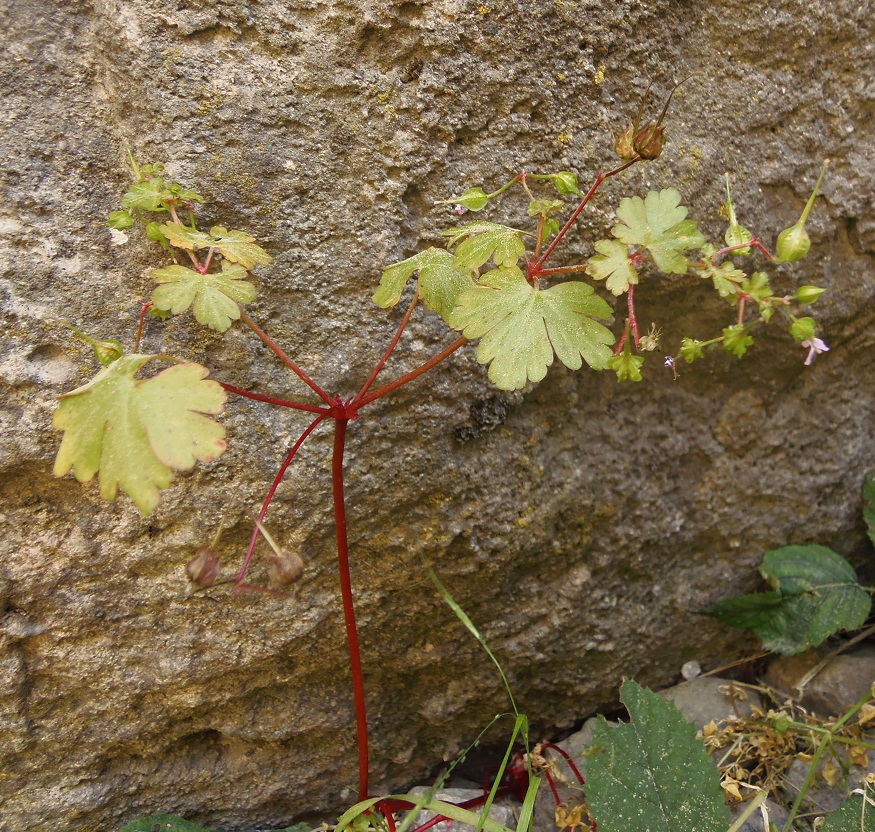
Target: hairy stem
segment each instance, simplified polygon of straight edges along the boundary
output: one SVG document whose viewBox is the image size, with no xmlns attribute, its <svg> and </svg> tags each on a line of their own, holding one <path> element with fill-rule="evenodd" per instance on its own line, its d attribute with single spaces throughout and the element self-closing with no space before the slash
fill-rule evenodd
<svg viewBox="0 0 875 832">
<path fill-rule="evenodd" d="M 382 397 L 417 378 L 444 360 L 466 343 L 468 339 L 462 336 L 438 354 L 421 366 L 359 400 L 353 403 L 357 409 Z"/>
<path fill-rule="evenodd" d="M 348 419 L 338 417 L 335 421 L 335 436 L 332 466 L 332 476 L 339 573 L 353 687 L 356 717 L 359 766 L 359 802 L 368 798 L 368 733 L 362 669 L 351 582 L 344 494 L 343 460 Z"/>
<path fill-rule="evenodd" d="M 330 406 L 334 406 L 335 400 L 314 382 L 302 369 L 298 367 L 280 347 L 251 319 L 245 311 L 241 310 L 240 318 L 280 359 L 289 368 Z"/>
</svg>

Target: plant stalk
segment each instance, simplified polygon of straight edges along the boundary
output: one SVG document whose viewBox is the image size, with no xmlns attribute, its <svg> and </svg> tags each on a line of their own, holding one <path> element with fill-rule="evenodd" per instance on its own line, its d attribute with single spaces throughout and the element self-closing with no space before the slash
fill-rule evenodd
<svg viewBox="0 0 875 832">
<path fill-rule="evenodd" d="M 352 591 L 349 560 L 348 541 L 344 496 L 343 462 L 348 419 L 339 417 L 335 419 L 335 436 L 332 466 L 332 476 L 339 574 L 346 632 L 348 645 L 356 716 L 359 766 L 359 802 L 368 798 L 369 761 L 367 719 L 362 668 Z"/>
</svg>

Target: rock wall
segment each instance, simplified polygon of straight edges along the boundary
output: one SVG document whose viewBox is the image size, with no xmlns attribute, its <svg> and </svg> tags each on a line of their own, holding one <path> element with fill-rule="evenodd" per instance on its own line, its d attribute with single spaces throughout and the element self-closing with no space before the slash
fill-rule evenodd
<svg viewBox="0 0 875 832">
<path fill-rule="evenodd" d="M 276 260 L 260 270 L 260 299 L 250 310 L 314 377 L 333 392 L 353 393 L 385 346 L 401 312 L 377 310 L 368 300 L 383 267 L 435 242 L 456 215 L 433 202 L 481 182 L 492 190 L 519 170 L 577 170 L 583 183 L 611 162 L 612 131 L 630 119 L 650 78 L 660 100 L 675 80 L 698 71 L 673 100 L 663 158 L 608 185 L 564 255 L 570 263 L 590 255 L 620 197 L 674 185 L 712 238 L 722 233 L 723 172 L 730 170 L 742 223 L 771 237 L 798 217 L 825 156 L 833 161 L 809 227 L 814 251 L 799 267 L 771 270 L 778 286 L 814 283 L 830 290 L 816 310 L 832 352 L 803 368 L 804 353 L 783 333 L 765 336 L 743 361 L 720 357 L 683 369 L 677 382 L 653 360 L 644 384 L 619 386 L 611 376 L 553 368 L 543 383 L 511 396 L 492 389 L 469 349 L 378 405 L 349 431 L 348 503 L 371 724 L 374 791 L 405 786 L 463 748 L 505 701 L 493 668 L 425 581 L 420 558 L 435 564 L 451 592 L 481 627 L 538 731 L 564 726 L 613 699 L 624 674 L 650 685 L 669 683 L 688 658 L 712 668 L 747 652 L 752 644 L 691 612 L 752 584 L 763 551 L 792 541 L 830 544 L 872 572 L 859 515 L 861 477 L 875 463 L 872 340 L 875 287 L 875 26 L 869 5 L 852 0 L 739 3 L 618 0 L 298 0 L 85 0 L 4 2 L 8 30 L 2 59 L 3 201 L 0 207 L 0 287 L 3 307 L 0 430 L 0 830 L 107 830 L 143 814 L 165 810 L 228 829 L 281 823 L 348 804 L 356 781 L 353 714 L 333 549 L 328 428 L 315 436 L 289 473 L 268 516 L 274 535 L 308 561 L 295 603 L 261 594 L 185 596 L 182 569 L 224 517 L 221 552 L 232 575 L 264 492 L 304 419 L 234 400 L 224 419 L 232 444 L 223 459 L 178 479 L 153 517 L 142 519 L 125 497 L 107 505 L 91 487 L 50 475 L 60 436 L 50 428 L 55 397 L 91 376 L 95 362 L 58 319 L 131 345 L 149 268 L 164 263 L 145 243 L 114 247 L 102 221 L 127 186 L 126 147 L 141 161 L 164 161 L 171 175 L 208 198 L 201 221 L 253 232 Z M 145 348 L 192 356 L 226 381 L 302 397 L 302 388 L 239 326 L 225 338 L 193 328 L 185 316 L 148 328 Z M 713 292 L 690 280 L 649 278 L 637 293 L 640 318 L 661 325 L 666 351 L 726 324 L 726 310 Z M 415 367 L 453 338 L 437 316 L 417 315 L 390 373 Z M 493 217 L 517 220 L 521 203 L 510 200 Z"/>
</svg>

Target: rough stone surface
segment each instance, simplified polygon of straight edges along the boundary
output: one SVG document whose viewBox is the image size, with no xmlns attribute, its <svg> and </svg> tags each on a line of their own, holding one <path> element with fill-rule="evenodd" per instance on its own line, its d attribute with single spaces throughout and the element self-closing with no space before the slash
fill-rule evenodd
<svg viewBox="0 0 875 832">
<path fill-rule="evenodd" d="M 7 0 L 3 5 L 0 296 L 2 300 L 0 429 L 0 813 L 2 832 L 104 830 L 151 811 L 173 812 L 224 829 L 276 825 L 348 804 L 356 781 L 353 717 L 333 554 L 327 429 L 304 448 L 267 519 L 276 536 L 308 561 L 296 603 L 257 594 L 184 596 L 182 567 L 225 518 L 221 550 L 231 576 L 258 504 L 303 419 L 235 401 L 224 419 L 232 446 L 221 460 L 180 477 L 152 518 L 140 518 L 125 497 L 108 506 L 91 487 L 52 478 L 54 397 L 90 376 L 94 361 L 57 319 L 131 345 L 140 301 L 151 291 L 146 269 L 164 263 L 145 243 L 115 247 L 101 222 L 126 186 L 125 145 L 141 160 L 163 160 L 174 177 L 208 197 L 200 220 L 253 232 L 276 259 L 260 271 L 260 298 L 251 312 L 330 391 L 355 392 L 401 316 L 367 302 L 383 266 L 436 241 L 455 214 L 432 203 L 479 182 L 494 188 L 519 169 L 577 169 L 584 181 L 610 162 L 611 131 L 631 117 L 650 77 L 660 98 L 674 79 L 700 72 L 674 97 L 664 158 L 609 185 L 564 255 L 568 264 L 590 255 L 620 196 L 675 184 L 714 239 L 721 234 L 722 173 L 730 169 L 742 221 L 768 239 L 797 218 L 825 156 L 833 160 L 810 226 L 814 252 L 799 268 L 771 270 L 781 288 L 816 282 L 831 291 L 817 312 L 832 351 L 807 369 L 787 335 L 767 336 L 741 363 L 718 356 L 684 371 L 677 382 L 655 370 L 641 386 L 554 367 L 541 385 L 514 395 L 496 394 L 469 349 L 374 408 L 350 429 L 347 494 L 371 723 L 374 792 L 406 785 L 467 745 L 505 700 L 493 668 L 423 579 L 420 557 L 432 562 L 488 639 L 536 730 L 561 726 L 614 699 L 623 675 L 661 687 L 691 658 L 709 669 L 751 649 L 751 642 L 691 613 L 720 598 L 752 588 L 763 551 L 788 542 L 830 544 L 861 568 L 870 562 L 860 518 L 859 484 L 875 462 L 873 373 L 875 32 L 870 4 L 853 0 L 790 0 L 753 5 L 652 0 L 432 0 L 179 0 Z M 301 387 L 240 327 L 223 338 L 179 320 L 148 328 L 145 346 L 202 360 L 223 379 L 278 394 L 303 395 Z M 637 294 L 640 318 L 659 322 L 669 351 L 683 334 L 706 338 L 727 324 L 727 311 L 712 292 L 681 279 L 644 281 Z M 451 338 L 438 318 L 417 315 L 391 373 L 413 368 Z M 511 200 L 494 217 L 518 221 L 522 203 Z"/>
<path fill-rule="evenodd" d="M 868 693 L 875 684 L 875 648 L 865 646 L 850 653 L 830 657 L 827 647 L 808 651 L 797 656 L 778 658 L 770 664 L 764 682 L 821 718 L 837 717 Z"/>
</svg>

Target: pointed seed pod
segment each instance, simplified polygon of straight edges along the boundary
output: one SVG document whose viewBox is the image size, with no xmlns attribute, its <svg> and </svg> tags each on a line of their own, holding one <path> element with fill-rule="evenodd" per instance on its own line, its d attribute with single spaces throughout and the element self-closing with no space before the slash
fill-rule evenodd
<svg viewBox="0 0 875 832">
<path fill-rule="evenodd" d="M 635 152 L 644 160 L 654 160 L 660 156 L 666 142 L 665 129 L 661 125 L 676 89 L 697 73 L 692 73 L 674 86 L 657 121 L 649 123 L 636 134 L 632 144 Z"/>
<path fill-rule="evenodd" d="M 726 192 L 727 198 L 726 207 L 729 217 L 729 227 L 725 233 L 724 238 L 728 246 L 733 247 L 751 240 L 753 236 L 748 230 L 738 223 L 731 197 L 729 181 L 729 174 L 725 173 Z M 733 253 L 744 256 L 749 255 L 751 250 L 749 246 L 737 250 Z"/>
<path fill-rule="evenodd" d="M 787 262 L 794 262 L 805 257 L 810 249 L 810 238 L 805 228 L 805 224 L 811 211 L 829 162 L 827 159 L 824 164 L 814 189 L 797 223 L 785 229 L 777 237 L 776 252 L 780 261 Z"/>
</svg>

